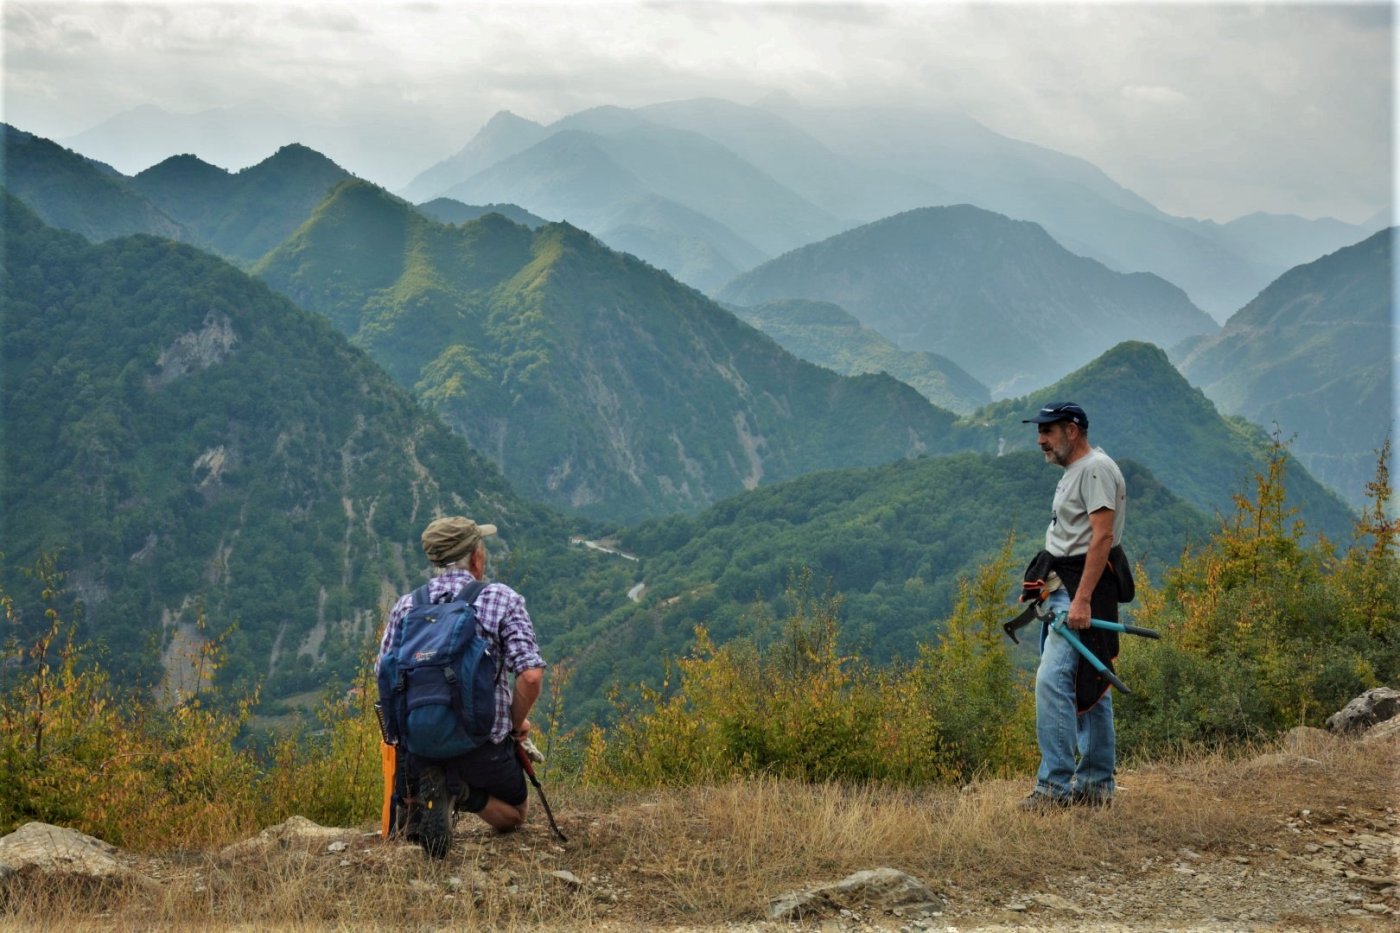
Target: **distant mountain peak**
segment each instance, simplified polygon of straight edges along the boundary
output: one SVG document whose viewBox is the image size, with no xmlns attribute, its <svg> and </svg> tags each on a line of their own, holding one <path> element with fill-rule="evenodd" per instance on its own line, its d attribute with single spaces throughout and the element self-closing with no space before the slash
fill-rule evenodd
<svg viewBox="0 0 1400 933">
<path fill-rule="evenodd" d="M 1175 286 L 1150 273 L 1123 274 L 1064 248 L 1037 222 L 1018 220 L 968 204 L 911 209 L 794 250 L 741 275 L 719 293 L 722 299 L 746 306 L 784 297 L 835 302 L 903 350 L 935 352 L 954 361 L 999 396 L 1010 396 L 1050 381 L 1124 340 L 1142 339 L 1171 344 L 1187 335 L 1212 332 L 1216 325 Z M 1007 341 L 989 340 L 988 334 L 1007 335 Z"/>
<path fill-rule="evenodd" d="M 193 154 L 185 153 L 171 156 L 140 172 L 136 177 L 140 177 L 163 173 L 189 173 L 196 172 L 208 174 L 228 175 L 227 170 L 206 161 Z"/>
<path fill-rule="evenodd" d="M 513 129 L 521 127 L 543 128 L 541 124 L 527 118 L 522 117 L 507 109 L 503 109 L 493 114 L 482 127 L 483 131 L 496 131 L 507 128 Z"/>
<path fill-rule="evenodd" d="M 338 170 L 344 171 L 341 167 L 328 157 L 318 151 L 300 143 L 294 142 L 282 146 L 271 156 L 252 168 L 256 168 L 270 164 L 305 165 L 319 165 L 333 167 Z"/>
</svg>

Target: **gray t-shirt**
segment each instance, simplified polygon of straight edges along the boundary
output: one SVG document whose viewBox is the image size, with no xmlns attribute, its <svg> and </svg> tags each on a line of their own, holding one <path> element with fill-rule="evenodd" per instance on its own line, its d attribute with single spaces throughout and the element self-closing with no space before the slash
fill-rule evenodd
<svg viewBox="0 0 1400 933">
<path fill-rule="evenodd" d="M 1093 448 L 1090 452 L 1068 466 L 1056 489 L 1052 509 L 1052 516 L 1045 536 L 1045 549 L 1057 557 L 1081 555 L 1087 552 L 1092 536 L 1089 514 L 1104 507 L 1113 510 L 1113 544 L 1121 544 L 1124 527 L 1126 496 L 1126 485 L 1121 472 L 1114 461 L 1100 448 Z"/>
</svg>

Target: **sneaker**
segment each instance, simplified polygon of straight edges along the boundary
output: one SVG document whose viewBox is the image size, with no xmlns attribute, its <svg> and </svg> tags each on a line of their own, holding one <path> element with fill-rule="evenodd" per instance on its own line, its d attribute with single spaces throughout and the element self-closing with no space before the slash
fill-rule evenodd
<svg viewBox="0 0 1400 933">
<path fill-rule="evenodd" d="M 1080 790 L 1075 790 L 1069 801 L 1074 805 L 1094 809 L 1106 809 L 1113 806 L 1113 798 L 1111 794 L 1106 794 Z"/>
<path fill-rule="evenodd" d="M 454 799 L 450 794 L 444 772 L 441 767 L 430 766 L 423 769 L 420 779 L 418 801 L 422 816 L 419 829 L 420 843 L 429 857 L 440 859 L 445 858 L 451 848 Z"/>
<path fill-rule="evenodd" d="M 1070 799 L 1056 797 L 1036 791 L 1021 800 L 1018 806 L 1022 811 L 1043 813 L 1066 809 L 1071 805 Z"/>
</svg>

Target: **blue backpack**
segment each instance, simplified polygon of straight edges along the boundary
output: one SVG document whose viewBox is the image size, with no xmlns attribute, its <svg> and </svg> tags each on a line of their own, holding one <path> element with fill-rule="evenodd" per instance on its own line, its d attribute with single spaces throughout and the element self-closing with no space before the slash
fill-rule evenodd
<svg viewBox="0 0 1400 933">
<path fill-rule="evenodd" d="M 499 674 L 494 659 L 486 653 L 487 641 L 478 627 L 473 602 L 486 584 L 476 581 L 431 603 L 427 584 L 414 591 L 412 607 L 404 616 L 388 649 L 380 656 L 378 686 L 390 744 L 396 744 L 415 756 L 435 760 L 454 758 L 489 741 L 495 718 L 495 690 Z"/>
</svg>

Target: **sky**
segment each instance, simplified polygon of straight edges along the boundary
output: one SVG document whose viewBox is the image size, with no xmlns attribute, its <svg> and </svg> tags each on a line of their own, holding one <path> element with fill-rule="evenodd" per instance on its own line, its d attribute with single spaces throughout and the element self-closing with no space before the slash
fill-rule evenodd
<svg viewBox="0 0 1400 933">
<path fill-rule="evenodd" d="M 1223 221 L 1257 211 L 1364 222 L 1395 198 L 1395 12 L 1390 4 L 1206 3 L 893 3 L 697 2 L 337 2 L 113 3 L 0 0 L 3 10 L 3 121 L 134 173 L 180 150 L 233 170 L 258 161 L 284 142 L 305 142 L 358 174 L 393 189 L 462 147 L 492 114 L 503 109 L 542 123 L 598 105 L 632 106 L 697 97 L 719 97 L 751 105 L 776 92 L 809 106 L 893 105 L 964 112 L 997 132 L 1090 160 L 1119 182 L 1170 213 Z M 119 138 L 110 119 L 140 109 L 141 139 Z"/>
</svg>

